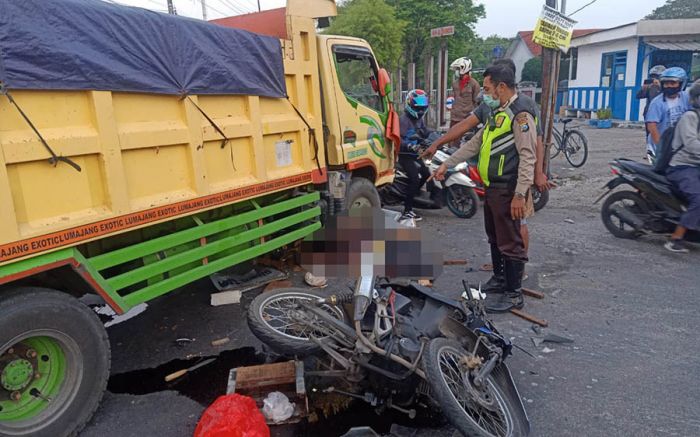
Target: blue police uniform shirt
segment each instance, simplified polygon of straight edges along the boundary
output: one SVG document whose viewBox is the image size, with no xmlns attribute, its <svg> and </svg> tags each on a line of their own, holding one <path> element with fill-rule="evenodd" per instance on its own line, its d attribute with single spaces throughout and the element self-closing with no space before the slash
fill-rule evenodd
<svg viewBox="0 0 700 437">
<path fill-rule="evenodd" d="M 673 100 L 665 98 L 663 94 L 659 95 L 653 99 L 649 107 L 646 117 L 645 122 L 652 122 L 657 123 L 657 129 L 661 137 L 667 128 L 676 124 L 684 113 L 691 109 L 688 92 L 680 92 L 680 96 Z M 654 145 L 650 134 L 648 137 L 648 143 Z"/>
</svg>

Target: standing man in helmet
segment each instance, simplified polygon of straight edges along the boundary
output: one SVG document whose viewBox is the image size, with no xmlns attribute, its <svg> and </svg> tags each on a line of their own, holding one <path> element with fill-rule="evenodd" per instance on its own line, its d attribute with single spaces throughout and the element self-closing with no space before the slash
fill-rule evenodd
<svg viewBox="0 0 700 437">
<path fill-rule="evenodd" d="M 478 154 L 478 167 L 486 189 L 484 206 L 485 228 L 493 256 L 504 258 L 505 287 L 502 294 L 487 295 L 486 310 L 492 312 L 505 312 L 513 308 L 522 308 L 524 304 L 522 293 L 522 277 L 525 264 L 528 260 L 521 232 L 521 220 L 526 216 L 526 199 L 534 179 L 537 136 L 536 115 L 525 101 L 520 98 L 515 88 L 515 75 L 512 68 L 506 65 L 492 65 L 484 72 L 484 92 L 483 101 L 492 109 L 483 128 L 440 166 L 433 176 L 441 181 L 449 168 Z"/>
<path fill-rule="evenodd" d="M 667 69 L 661 74 L 660 79 L 662 94 L 657 96 L 651 103 L 645 119 L 646 125 L 649 132 L 648 141 L 648 152 L 652 157 L 656 157 L 656 149 L 660 142 L 661 137 L 667 128 L 675 126 L 683 114 L 690 109 L 688 94 L 682 91 L 687 81 L 687 75 L 684 69 L 679 67 L 672 67 Z"/>
<path fill-rule="evenodd" d="M 417 221 L 423 219 L 413 211 L 414 197 L 419 193 L 421 188 L 431 174 L 425 163 L 419 157 L 420 140 L 427 139 L 432 132 L 425 125 L 423 118 L 429 106 L 428 97 L 424 90 L 416 89 L 410 91 L 407 95 L 405 103 L 404 112 L 400 118 L 400 129 L 401 143 L 398 161 L 409 178 L 409 184 L 404 201 L 404 211 L 399 220 L 413 219 Z"/>
<path fill-rule="evenodd" d="M 666 171 L 666 175 L 676 189 L 682 193 L 688 202 L 688 207 L 681 217 L 680 221 L 670 239 L 665 245 L 668 250 L 679 253 L 689 252 L 683 241 L 688 229 L 700 232 L 700 79 L 693 84 L 688 93 L 692 110 L 685 113 L 679 121 L 675 131 L 672 145 L 673 155 Z"/>
<path fill-rule="evenodd" d="M 472 111 L 476 108 L 477 104 L 476 102 L 481 90 L 479 83 L 471 76 L 472 64 L 472 60 L 462 57 L 456 60 L 451 64 L 450 69 L 453 70 L 455 79 L 453 83 L 453 92 L 454 100 L 450 114 L 450 127 L 467 118 Z M 452 147 L 459 147 L 459 141 L 454 141 Z"/>
<path fill-rule="evenodd" d="M 661 75 L 666 69 L 664 65 L 654 65 L 649 71 L 649 79 L 646 79 L 641 89 L 637 91 L 636 98 L 639 99 L 646 99 L 643 114 L 645 119 L 651 102 L 655 97 L 662 93 L 661 86 L 659 79 Z"/>
</svg>

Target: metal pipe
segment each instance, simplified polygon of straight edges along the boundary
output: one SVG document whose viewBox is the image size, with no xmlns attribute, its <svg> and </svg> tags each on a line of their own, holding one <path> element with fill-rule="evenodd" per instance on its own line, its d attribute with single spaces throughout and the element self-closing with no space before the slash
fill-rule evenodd
<svg viewBox="0 0 700 437">
<path fill-rule="evenodd" d="M 425 374 L 422 370 L 417 368 L 418 364 L 420 360 L 418 358 L 415 363 L 411 363 L 408 361 L 396 355 L 391 353 L 387 354 L 384 350 L 380 348 L 371 342 L 367 338 L 361 331 L 361 325 L 360 321 L 355 321 L 355 328 L 356 334 L 360 341 L 371 350 L 376 353 L 385 356 L 398 363 L 413 371 L 421 377 L 425 379 L 426 378 Z"/>
</svg>

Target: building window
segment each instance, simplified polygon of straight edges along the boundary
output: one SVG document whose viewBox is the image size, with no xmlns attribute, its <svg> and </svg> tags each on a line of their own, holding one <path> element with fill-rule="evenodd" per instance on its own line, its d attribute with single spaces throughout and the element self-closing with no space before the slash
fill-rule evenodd
<svg viewBox="0 0 700 437">
<path fill-rule="evenodd" d="M 578 55 L 578 48 L 570 48 L 570 49 L 566 56 L 562 58 L 560 66 L 560 70 L 559 79 L 561 81 L 570 79 L 575 81 L 577 77 Z M 569 74 L 571 71 L 571 76 L 569 79 Z"/>
</svg>

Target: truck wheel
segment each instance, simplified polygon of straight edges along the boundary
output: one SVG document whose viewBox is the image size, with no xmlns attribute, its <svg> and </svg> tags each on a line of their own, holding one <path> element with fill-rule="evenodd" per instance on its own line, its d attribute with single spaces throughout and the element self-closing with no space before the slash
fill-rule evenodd
<svg viewBox="0 0 700 437">
<path fill-rule="evenodd" d="M 19 436 L 74 436 L 86 425 L 98 407 L 108 380 L 110 364 L 110 347 L 106 331 L 96 314 L 76 299 L 59 291 L 32 287 L 0 293 L 0 435 Z"/>
<path fill-rule="evenodd" d="M 352 179 L 348 192 L 348 196 L 347 203 L 348 209 L 359 208 L 381 208 L 381 201 L 377 190 L 373 182 L 367 179 L 361 177 L 357 177 Z"/>
</svg>

